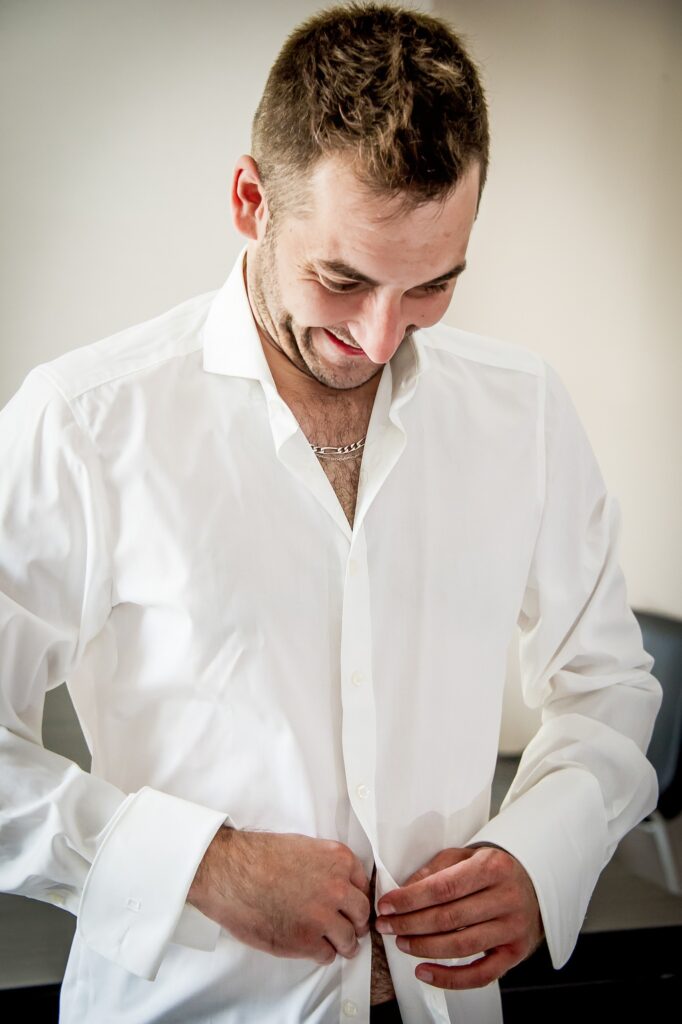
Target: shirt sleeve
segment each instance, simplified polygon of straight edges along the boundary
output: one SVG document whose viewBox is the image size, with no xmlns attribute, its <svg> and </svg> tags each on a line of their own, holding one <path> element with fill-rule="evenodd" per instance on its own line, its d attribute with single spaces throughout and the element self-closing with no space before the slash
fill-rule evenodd
<svg viewBox="0 0 682 1024">
<path fill-rule="evenodd" d="M 111 571 L 109 531 L 100 467 L 91 440 L 76 421 L 70 406 L 41 369 L 33 371 L 0 416 L 0 890 L 50 902 L 78 915 L 78 927 L 85 941 L 96 951 L 141 977 L 154 978 L 170 941 L 205 949 L 214 948 L 220 927 L 185 902 L 194 874 L 211 839 L 226 818 L 225 814 L 146 787 L 130 795 L 42 746 L 42 720 L 45 691 L 67 679 L 111 612 Z"/>
<path fill-rule="evenodd" d="M 656 806 L 658 791 L 655 771 L 645 756 L 661 698 L 661 686 L 651 674 L 654 660 L 644 649 L 640 627 L 628 604 L 624 578 L 618 564 L 620 509 L 616 500 L 607 493 L 601 472 L 567 390 L 554 370 L 545 364 L 541 414 L 544 439 L 540 478 L 544 481 L 543 511 L 519 617 L 521 683 L 527 705 L 541 708 L 541 727 L 524 751 L 516 775 L 497 816 L 472 837 L 470 844 L 487 843 L 504 848 L 521 862 L 533 881 L 554 968 L 563 966 L 572 953 L 597 879 L 622 837 Z"/>
</svg>

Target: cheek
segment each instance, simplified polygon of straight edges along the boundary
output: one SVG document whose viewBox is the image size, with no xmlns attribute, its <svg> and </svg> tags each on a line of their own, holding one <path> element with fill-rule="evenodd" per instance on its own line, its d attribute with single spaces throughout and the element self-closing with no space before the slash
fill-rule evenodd
<svg viewBox="0 0 682 1024">
<path fill-rule="evenodd" d="M 449 307 L 452 296 L 452 292 L 437 294 L 425 300 L 415 301 L 410 312 L 410 322 L 418 326 L 423 328 L 434 325 L 440 321 Z"/>
</svg>

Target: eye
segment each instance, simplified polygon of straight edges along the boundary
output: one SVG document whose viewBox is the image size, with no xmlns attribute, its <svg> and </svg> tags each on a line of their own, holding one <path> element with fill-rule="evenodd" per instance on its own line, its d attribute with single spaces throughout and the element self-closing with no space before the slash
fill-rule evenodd
<svg viewBox="0 0 682 1024">
<path fill-rule="evenodd" d="M 429 293 L 434 293 L 443 292 L 447 289 L 449 282 L 444 282 L 446 283 L 426 285 L 422 286 L 422 291 Z"/>
<path fill-rule="evenodd" d="M 341 294 L 352 291 L 358 287 L 358 282 L 333 282 L 320 278 L 319 282 L 326 290 L 337 294 Z"/>
</svg>

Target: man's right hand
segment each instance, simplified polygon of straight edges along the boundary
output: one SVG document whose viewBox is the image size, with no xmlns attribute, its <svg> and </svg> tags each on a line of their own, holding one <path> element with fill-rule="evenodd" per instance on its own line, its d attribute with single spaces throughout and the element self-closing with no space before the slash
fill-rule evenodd
<svg viewBox="0 0 682 1024">
<path fill-rule="evenodd" d="M 351 959 L 359 950 L 358 938 L 369 932 L 369 882 L 361 862 L 343 843 L 295 834 L 241 831 L 223 826 L 211 842 L 197 871 L 186 900 L 247 945 L 279 957 L 311 959 L 321 964 L 331 964 L 337 953 Z"/>
</svg>

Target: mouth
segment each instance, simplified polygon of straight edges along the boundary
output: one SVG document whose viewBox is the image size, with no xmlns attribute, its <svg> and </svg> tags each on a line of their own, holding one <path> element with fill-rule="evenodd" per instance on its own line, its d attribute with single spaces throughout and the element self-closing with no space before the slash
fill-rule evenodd
<svg viewBox="0 0 682 1024">
<path fill-rule="evenodd" d="M 352 356 L 365 356 L 363 349 L 358 346 L 352 346 L 342 341 L 329 331 L 323 328 L 322 329 L 324 334 L 331 343 L 346 354 Z"/>
</svg>

